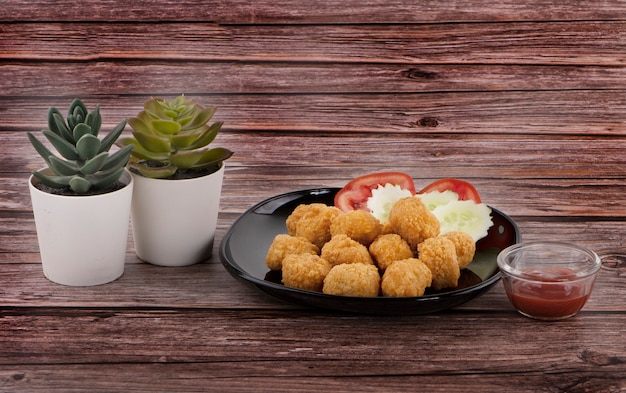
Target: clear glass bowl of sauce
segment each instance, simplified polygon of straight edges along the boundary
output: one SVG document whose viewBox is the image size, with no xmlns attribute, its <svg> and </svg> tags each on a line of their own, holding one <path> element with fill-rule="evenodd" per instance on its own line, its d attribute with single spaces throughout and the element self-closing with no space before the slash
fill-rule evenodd
<svg viewBox="0 0 626 393">
<path fill-rule="evenodd" d="M 537 242 L 518 243 L 507 248 L 500 252 L 497 259 L 498 266 L 502 274 L 502 280 L 506 294 L 514 307 L 522 314 L 532 318 L 544 320 L 558 320 L 571 317 L 583 308 L 592 292 L 594 282 L 601 265 L 600 257 L 593 251 L 579 246 L 561 242 L 543 241 Z"/>
</svg>

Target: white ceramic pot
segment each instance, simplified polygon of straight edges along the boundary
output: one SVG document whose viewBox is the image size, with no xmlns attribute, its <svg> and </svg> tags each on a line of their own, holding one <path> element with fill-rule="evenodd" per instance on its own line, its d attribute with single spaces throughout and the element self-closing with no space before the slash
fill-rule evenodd
<svg viewBox="0 0 626 393">
<path fill-rule="evenodd" d="M 29 185 L 44 275 L 50 280 L 60 284 L 74 286 L 87 286 L 98 285 L 110 282 L 118 278 L 123 274 L 127 247 L 131 201 L 134 183 L 130 173 L 126 169 L 120 180 L 127 185 L 121 189 L 110 193 L 92 196 L 65 196 L 55 195 L 39 190 L 34 185 L 39 181 L 31 175 Z"/>
<path fill-rule="evenodd" d="M 224 163 L 218 171 L 206 176 L 191 179 L 169 180 L 148 178 L 132 173 L 135 184 L 131 212 L 131 218 L 136 255 L 145 262 L 162 266 L 185 266 L 200 262 L 211 256 L 213 247 L 224 171 Z"/>
</svg>

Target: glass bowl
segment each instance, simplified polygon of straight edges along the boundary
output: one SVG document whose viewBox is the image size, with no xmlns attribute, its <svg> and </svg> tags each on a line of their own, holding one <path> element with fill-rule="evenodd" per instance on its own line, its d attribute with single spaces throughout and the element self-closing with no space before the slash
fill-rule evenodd
<svg viewBox="0 0 626 393">
<path fill-rule="evenodd" d="M 599 256 L 591 250 L 575 245 L 562 242 L 547 241 L 519 243 L 506 248 L 498 254 L 497 263 L 502 275 L 502 280 L 507 296 L 514 307 L 522 314 L 528 317 L 544 320 L 558 320 L 572 317 L 582 309 L 591 294 L 594 283 L 601 264 Z"/>
</svg>

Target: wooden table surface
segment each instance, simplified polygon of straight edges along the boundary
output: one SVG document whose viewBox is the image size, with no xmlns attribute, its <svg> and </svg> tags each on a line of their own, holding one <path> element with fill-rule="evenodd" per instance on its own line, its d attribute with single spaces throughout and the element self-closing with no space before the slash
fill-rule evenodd
<svg viewBox="0 0 626 393">
<path fill-rule="evenodd" d="M 499 283 L 482 296 L 452 310 L 421 316 L 358 315 L 305 308 L 274 300 L 235 280 L 220 263 L 217 247 L 229 227 L 248 207 L 279 193 L 314 187 L 342 186 L 353 177 L 371 172 L 393 170 L 409 173 L 419 187 L 444 176 L 471 180 L 487 203 L 514 218 L 525 240 L 551 239 L 579 243 L 605 255 L 611 250 L 626 251 L 626 3 L 617 0 L 419 1 L 397 0 L 260 1 L 190 0 L 105 1 L 5 0 L 0 7 L 0 379 L 0 392 L 250 391 L 397 392 L 626 392 L 626 259 L 606 258 L 591 299 L 576 317 L 556 323 L 537 322 L 515 313 Z M 130 235 L 124 276 L 111 284 L 76 289 L 55 284 L 43 277 L 27 181 L 30 172 L 44 165 L 26 139 L 26 132 L 45 128 L 47 107 L 66 108 L 73 97 L 81 97 L 90 107 L 100 103 L 105 129 L 137 113 L 150 96 L 172 98 L 182 93 L 202 103 L 220 107 L 214 119 L 225 122 L 217 143 L 235 152 L 226 168 L 214 255 L 209 261 L 184 268 L 162 268 L 143 263 L 136 257 Z"/>
</svg>

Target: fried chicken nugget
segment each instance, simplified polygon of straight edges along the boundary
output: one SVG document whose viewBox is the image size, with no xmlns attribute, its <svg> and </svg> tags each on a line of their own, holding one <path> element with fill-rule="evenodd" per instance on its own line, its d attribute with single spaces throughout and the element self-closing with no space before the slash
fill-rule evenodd
<svg viewBox="0 0 626 393">
<path fill-rule="evenodd" d="M 390 221 L 386 221 L 386 222 L 381 224 L 381 230 L 380 235 L 394 233 L 390 223 L 388 222 Z"/>
<path fill-rule="evenodd" d="M 381 222 L 368 211 L 362 210 L 353 210 L 339 214 L 333 219 L 330 226 L 331 237 L 340 234 L 344 234 L 353 239 L 366 246 L 369 246 L 380 233 L 382 228 Z"/>
<path fill-rule="evenodd" d="M 334 206 L 328 206 L 321 203 L 299 205 L 289 216 L 286 221 L 287 228 L 290 235 L 307 238 L 312 243 L 321 248 L 325 243 L 329 241 L 331 237 L 330 230 L 330 225 L 332 220 L 342 212 Z"/>
<path fill-rule="evenodd" d="M 322 203 L 314 203 L 310 204 L 302 204 L 298 205 L 286 219 L 286 226 L 289 234 L 296 237 L 296 227 L 298 222 L 303 218 L 317 215 L 328 206 Z"/>
<path fill-rule="evenodd" d="M 380 288 L 380 275 L 376 266 L 359 263 L 354 264 L 342 264 L 333 266 L 325 278 L 322 290 L 324 294 L 347 296 L 374 297 L 379 296 Z"/>
<path fill-rule="evenodd" d="M 394 261 L 412 258 L 414 254 L 407 242 L 398 235 L 396 234 L 390 233 L 388 234 L 380 235 L 370 244 L 369 251 L 371 256 L 381 272 L 385 272 L 388 266 L 392 264 Z"/>
<path fill-rule="evenodd" d="M 476 245 L 472 237 L 468 233 L 460 231 L 453 231 L 440 235 L 449 239 L 454 243 L 456 251 L 457 259 L 458 264 L 460 269 L 467 267 L 472 261 L 474 257 L 476 249 Z"/>
<path fill-rule="evenodd" d="M 409 197 L 398 200 L 390 209 L 389 219 L 393 232 L 401 236 L 409 245 L 413 251 L 417 251 L 417 245 L 429 238 L 438 236 L 440 231 L 440 224 L 438 220 L 418 197 Z"/>
<path fill-rule="evenodd" d="M 331 268 L 330 263 L 317 255 L 305 254 L 290 254 L 283 259 L 282 266 L 282 281 L 284 285 L 288 287 L 321 292 L 323 287 L 324 280 Z"/>
<path fill-rule="evenodd" d="M 418 245 L 418 258 L 432 271 L 432 282 L 431 286 L 436 290 L 447 288 L 452 288 L 457 287 L 460 274 L 460 269 L 457 260 L 455 246 L 453 242 L 449 239 L 441 236 L 431 238 L 427 239 Z"/>
<path fill-rule="evenodd" d="M 430 286 L 432 282 L 432 271 L 422 262 L 416 258 L 409 258 L 395 261 L 388 267 L 382 277 L 381 287 L 383 296 L 392 297 L 399 297 L 422 296 L 426 288 Z"/>
<path fill-rule="evenodd" d="M 281 270 L 284 258 L 290 254 L 304 254 L 319 255 L 320 250 L 317 246 L 311 243 L 308 239 L 301 237 L 291 236 L 287 234 L 277 234 L 271 244 L 266 255 L 266 264 L 269 269 L 274 270 Z"/>
<path fill-rule="evenodd" d="M 327 260 L 333 266 L 343 264 L 354 264 L 356 263 L 370 265 L 374 264 L 373 260 L 367 248 L 360 243 L 343 234 L 339 234 L 331 238 L 331 240 L 324 245 L 321 250 L 321 257 Z"/>
</svg>

